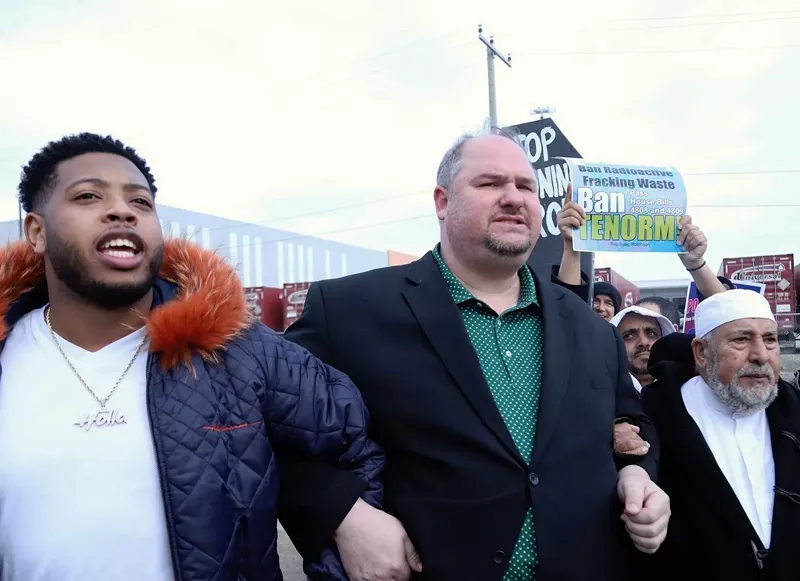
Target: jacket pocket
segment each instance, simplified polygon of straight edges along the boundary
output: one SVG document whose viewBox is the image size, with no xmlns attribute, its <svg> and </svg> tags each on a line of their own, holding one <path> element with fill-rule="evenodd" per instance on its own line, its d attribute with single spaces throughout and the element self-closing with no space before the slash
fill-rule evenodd
<svg viewBox="0 0 800 581">
<path fill-rule="evenodd" d="M 525 516 L 530 505 L 525 487 L 521 486 L 518 490 L 510 490 L 504 494 L 478 499 L 429 498 L 417 496 L 401 496 L 394 499 L 395 514 L 405 527 L 422 560 L 423 572 L 414 579 L 437 581 L 501 581 L 507 567 L 507 557 L 511 555 Z"/>
</svg>

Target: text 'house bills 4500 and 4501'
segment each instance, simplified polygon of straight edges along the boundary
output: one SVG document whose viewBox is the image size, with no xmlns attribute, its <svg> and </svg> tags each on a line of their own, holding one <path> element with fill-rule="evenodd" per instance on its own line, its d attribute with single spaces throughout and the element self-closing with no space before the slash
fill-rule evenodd
<svg viewBox="0 0 800 581">
<path fill-rule="evenodd" d="M 587 218 L 582 227 L 576 229 L 573 238 L 573 246 L 576 251 L 591 252 L 655 252 L 678 253 L 684 252 L 678 243 L 680 221 L 686 213 L 687 198 L 685 185 L 679 172 L 674 168 L 592 163 L 574 159 L 568 159 L 573 189 L 573 201 L 583 208 Z"/>
</svg>

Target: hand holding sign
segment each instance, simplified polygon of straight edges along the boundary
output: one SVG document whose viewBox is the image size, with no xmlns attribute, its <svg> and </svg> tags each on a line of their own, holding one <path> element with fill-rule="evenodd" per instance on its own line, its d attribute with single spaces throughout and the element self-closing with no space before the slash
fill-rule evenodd
<svg viewBox="0 0 800 581">
<path fill-rule="evenodd" d="M 695 269 L 703 264 L 708 245 L 707 239 L 705 235 L 699 227 L 693 224 L 691 216 L 685 215 L 678 226 L 680 233 L 678 239 L 678 243 L 686 253 L 679 255 L 681 261 L 687 269 Z"/>
<path fill-rule="evenodd" d="M 585 219 L 585 212 L 579 205 L 572 201 L 572 184 L 570 183 L 567 188 L 564 198 L 564 205 L 557 215 L 557 225 L 563 237 L 565 245 L 567 245 L 571 248 L 573 236 L 573 231 L 583 226 Z"/>
<path fill-rule="evenodd" d="M 681 253 L 685 251 L 678 242 L 680 224 L 686 208 L 686 192 L 682 177 L 675 168 L 596 163 L 588 163 L 581 160 L 567 159 L 576 203 L 586 213 L 583 223 L 572 235 L 573 249 L 580 252 L 606 251 L 615 252 L 666 252 Z"/>
</svg>

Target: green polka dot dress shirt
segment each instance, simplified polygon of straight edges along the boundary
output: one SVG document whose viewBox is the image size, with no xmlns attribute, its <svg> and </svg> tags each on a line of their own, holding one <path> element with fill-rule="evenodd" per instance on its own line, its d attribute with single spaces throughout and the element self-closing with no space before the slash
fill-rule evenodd
<svg viewBox="0 0 800 581">
<path fill-rule="evenodd" d="M 542 362 L 543 326 L 538 304 L 534 279 L 527 266 L 520 269 L 520 295 L 517 305 L 498 315 L 489 307 L 477 300 L 455 276 L 443 261 L 437 245 L 433 253 L 454 301 L 458 306 L 464 324 L 497 407 L 518 449 L 526 462 L 530 463 L 535 438 L 541 382 Z M 529 509 L 503 581 L 532 581 L 535 577 L 535 568 L 537 560 L 536 541 L 532 511 Z"/>
</svg>

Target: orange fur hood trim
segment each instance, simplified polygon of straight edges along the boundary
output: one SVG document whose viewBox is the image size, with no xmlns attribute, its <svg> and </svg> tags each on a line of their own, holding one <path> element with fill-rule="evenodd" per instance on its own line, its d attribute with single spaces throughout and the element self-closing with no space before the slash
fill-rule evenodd
<svg viewBox="0 0 800 581">
<path fill-rule="evenodd" d="M 216 361 L 216 353 L 253 323 L 240 280 L 235 270 L 220 255 L 183 240 L 165 240 L 164 259 L 160 275 L 164 279 L 178 286 L 175 297 L 154 309 L 148 314 L 146 322 L 151 342 L 150 351 L 160 355 L 160 363 L 168 369 L 183 364 L 190 365 L 191 357 L 195 354 L 210 362 Z M 25 294 L 45 281 L 44 261 L 41 256 L 35 254 L 26 242 L 15 242 L 0 250 L 0 340 L 4 340 L 10 331 L 6 319 L 11 306 Z"/>
</svg>

